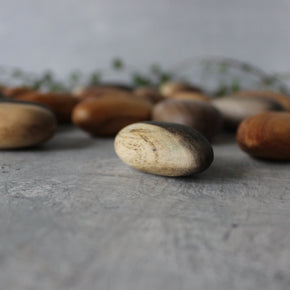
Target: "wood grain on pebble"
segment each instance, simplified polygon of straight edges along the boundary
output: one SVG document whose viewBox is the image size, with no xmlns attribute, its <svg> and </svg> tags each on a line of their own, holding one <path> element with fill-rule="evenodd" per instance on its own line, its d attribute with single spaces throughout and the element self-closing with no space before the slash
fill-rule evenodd
<svg viewBox="0 0 290 290">
<path fill-rule="evenodd" d="M 270 99 L 278 102 L 286 109 L 284 110 L 290 111 L 290 97 L 282 93 L 281 93 L 274 91 L 263 90 L 259 91 L 249 90 L 243 90 L 238 92 L 234 95 L 239 96 L 254 97 L 258 97 Z"/>
<path fill-rule="evenodd" d="M 113 97 L 88 98 L 77 105 L 74 110 L 72 117 L 73 123 L 85 131 L 94 136 L 100 135 L 101 136 L 113 136 L 121 129 L 129 124 L 150 119 L 152 106 L 148 101 L 142 99 L 124 95 L 117 98 Z"/>
<path fill-rule="evenodd" d="M 73 95 L 62 93 L 43 93 L 33 92 L 31 93 L 22 94 L 18 96 L 17 97 L 18 100 L 27 101 L 38 103 L 46 106 L 52 110 L 54 112 L 59 123 L 70 123 L 71 121 L 71 114 L 73 109 L 77 104 L 80 101 L 72 96 Z"/>
<path fill-rule="evenodd" d="M 256 97 L 238 96 L 227 96 L 219 98 L 213 100 L 212 103 L 221 113 L 224 119 L 224 124 L 227 129 L 235 130 L 238 126 L 244 119 L 253 115 L 267 111 L 283 111 L 284 109 L 282 105 L 276 101 L 268 99 Z"/>
<path fill-rule="evenodd" d="M 152 119 L 156 121 L 161 121 L 181 124 L 186 125 L 195 129 L 205 136 L 211 142 L 217 134 L 221 131 L 223 123 L 222 117 L 219 111 L 213 106 L 209 103 L 204 102 L 200 101 L 184 100 L 176 100 L 168 99 L 154 106 L 152 113 Z"/>
<path fill-rule="evenodd" d="M 54 114 L 50 110 L 40 106 L 26 103 L 10 102 L 0 102 L 0 149 L 14 149 L 28 147 L 37 145 L 51 138 L 56 130 L 57 124 Z"/>
<path fill-rule="evenodd" d="M 255 157 L 277 160 L 286 160 L 290 161 L 290 113 L 286 112 L 267 112 L 265 113 L 259 114 L 246 119 L 239 126 L 237 133 L 237 142 L 242 150 Z"/>
<path fill-rule="evenodd" d="M 213 151 L 209 142 L 197 131 L 187 126 L 176 124 L 161 122 L 153 122 L 151 121 L 132 124 L 126 127 L 119 132 L 115 139 L 115 149 L 116 153 L 122 161 L 136 169 L 153 174 L 167 176 L 183 176 L 201 172 L 209 167 L 213 160 Z"/>
</svg>

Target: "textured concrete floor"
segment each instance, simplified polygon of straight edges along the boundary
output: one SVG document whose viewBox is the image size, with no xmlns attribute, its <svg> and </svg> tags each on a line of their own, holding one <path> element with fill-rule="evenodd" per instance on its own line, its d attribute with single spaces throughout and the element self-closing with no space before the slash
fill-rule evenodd
<svg viewBox="0 0 290 290">
<path fill-rule="evenodd" d="M 112 139 L 92 139 L 80 131 L 70 129 L 58 133 L 56 137 L 42 147 L 33 150 L 1 152 L 0 199 L 0 290 L 13 290 L 107 289 L 128 290 L 181 290 L 204 289 L 225 290 L 290 289 L 290 164 L 264 162 L 248 158 L 228 137 L 215 145 L 215 161 L 207 171 L 197 176 L 186 178 L 165 178 L 142 173 L 129 168 L 115 157 Z"/>
</svg>

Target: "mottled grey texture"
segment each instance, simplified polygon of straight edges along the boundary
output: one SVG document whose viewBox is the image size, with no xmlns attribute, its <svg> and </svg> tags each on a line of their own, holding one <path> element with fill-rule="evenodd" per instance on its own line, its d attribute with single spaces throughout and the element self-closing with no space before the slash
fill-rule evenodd
<svg viewBox="0 0 290 290">
<path fill-rule="evenodd" d="M 80 290 L 102 289 L 135 290 L 190 290 L 194 289 L 225 290 L 290 289 L 290 203 L 289 164 L 269 163 L 248 158 L 228 137 L 214 147 L 216 160 L 207 171 L 194 177 L 184 178 L 167 178 L 141 173 L 126 166 L 113 153 L 113 139 L 93 139 L 75 129 L 61 132 L 52 140 L 37 150 L 1 152 L 0 211 L 0 288 L 7 290 L 56 290 L 65 289 Z"/>
</svg>

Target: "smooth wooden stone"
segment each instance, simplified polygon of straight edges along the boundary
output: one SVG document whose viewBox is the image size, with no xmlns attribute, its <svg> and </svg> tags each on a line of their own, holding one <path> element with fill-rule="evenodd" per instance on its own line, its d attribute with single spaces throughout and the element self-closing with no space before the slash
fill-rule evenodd
<svg viewBox="0 0 290 290">
<path fill-rule="evenodd" d="M 168 97 L 179 91 L 186 91 L 197 92 L 201 92 L 201 89 L 197 87 L 184 82 L 171 81 L 163 83 L 160 87 L 160 92 L 163 96 Z"/>
<path fill-rule="evenodd" d="M 286 112 L 268 112 L 260 114 L 245 119 L 240 125 L 237 132 L 237 141 L 241 149 L 252 156 L 267 159 L 290 161 L 290 113 Z"/>
<path fill-rule="evenodd" d="M 76 106 L 73 112 L 72 117 L 73 123 L 85 131 L 94 136 L 113 136 L 124 127 L 132 123 L 147 120 L 149 120 L 151 115 L 152 105 L 148 101 L 138 98 L 124 95 L 116 98 L 112 96 L 111 97 L 87 98 Z"/>
<path fill-rule="evenodd" d="M 169 96 L 169 97 L 173 99 L 184 100 L 194 100 L 208 102 L 210 101 L 210 98 L 207 96 L 199 92 L 193 91 L 178 91 Z"/>
<path fill-rule="evenodd" d="M 127 89 L 111 86 L 99 85 L 101 86 L 97 86 L 79 89 L 79 91 L 74 91 L 74 96 L 81 101 L 82 101 L 89 98 L 120 98 L 118 97 L 128 98 L 128 97 L 132 98 L 145 100 L 153 104 L 157 102 L 157 98 L 159 98 L 159 100 L 164 99 L 157 91 L 153 93 L 153 89 L 146 88 L 144 91 L 142 90 L 137 89 L 136 91 L 130 91 Z M 159 96 L 156 95 L 159 94 Z"/>
<path fill-rule="evenodd" d="M 54 114 L 48 109 L 34 104 L 13 102 L 0 102 L 0 149 L 14 149 L 34 146 L 44 142 L 52 137 L 57 127 L 57 122 Z"/>
<path fill-rule="evenodd" d="M 209 167 L 213 160 L 213 150 L 209 142 L 197 131 L 187 126 L 177 124 L 162 122 L 155 122 L 151 121 L 132 124 L 126 127 L 119 132 L 115 139 L 115 151 L 121 160 L 132 167 L 145 172 L 158 175 L 169 176 L 185 176 L 201 172 Z"/>
<path fill-rule="evenodd" d="M 235 96 L 241 96 L 254 97 L 258 97 L 270 99 L 276 101 L 281 104 L 284 108 L 285 110 L 290 112 L 290 97 L 284 94 L 278 92 L 265 90 L 258 91 L 250 90 L 243 90 L 236 93 Z"/>
<path fill-rule="evenodd" d="M 226 96 L 219 98 L 215 99 L 211 102 L 221 113 L 224 119 L 224 124 L 227 129 L 235 130 L 241 122 L 245 119 L 249 117 L 263 112 L 270 111 L 283 111 L 284 109 L 281 104 L 273 100 L 256 97 L 238 96 Z"/>
<path fill-rule="evenodd" d="M 30 87 L 24 86 L 18 86 L 16 87 L 3 87 L 1 90 L 2 93 L 5 97 L 10 98 L 15 98 L 20 95 L 30 92 L 34 92 L 33 91 Z"/>
<path fill-rule="evenodd" d="M 137 88 L 134 92 L 135 95 L 139 97 L 143 98 L 149 101 L 153 104 L 155 104 L 164 100 L 165 98 L 165 97 L 161 95 L 158 91 L 150 87 L 139 87 L 141 88 Z"/>
<path fill-rule="evenodd" d="M 195 129 L 205 136 L 209 141 L 213 140 L 215 136 L 219 134 L 222 128 L 223 124 L 223 119 L 219 111 L 213 106 L 209 103 L 204 102 L 200 101 L 186 100 L 176 100 L 168 99 L 168 100 L 161 102 L 154 106 L 152 113 L 152 119 L 156 121 L 161 121 L 181 124 L 186 125 Z"/>
<path fill-rule="evenodd" d="M 133 89 L 129 87 L 124 85 L 112 84 L 108 84 L 106 85 L 100 85 L 85 87 L 79 87 L 74 89 L 72 93 L 73 95 L 79 99 L 84 99 L 92 97 L 97 97 L 114 95 L 115 96 L 131 94 Z"/>
<path fill-rule="evenodd" d="M 74 97 L 70 94 L 62 93 L 46 93 L 32 92 L 30 93 L 22 94 L 17 96 L 17 100 L 28 101 L 38 103 L 48 107 L 54 112 L 59 123 L 71 123 L 71 117 L 72 111 L 79 101 L 78 99 Z"/>
</svg>

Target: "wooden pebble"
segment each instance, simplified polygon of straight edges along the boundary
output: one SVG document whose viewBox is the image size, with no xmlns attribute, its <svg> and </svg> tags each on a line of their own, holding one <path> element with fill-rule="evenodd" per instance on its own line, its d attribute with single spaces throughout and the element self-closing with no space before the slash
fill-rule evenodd
<svg viewBox="0 0 290 290">
<path fill-rule="evenodd" d="M 54 114 L 50 110 L 38 105 L 16 102 L 0 102 L 0 149 L 14 149 L 28 147 L 37 145 L 51 138 L 56 130 L 57 124 Z"/>
<path fill-rule="evenodd" d="M 148 121 L 139 123 L 132 124 L 126 127 L 119 132 L 115 139 L 115 152 L 123 162 L 132 167 L 147 173 L 166 176 L 185 176 L 201 172 L 209 167 L 213 160 L 213 151 L 209 142 L 197 131 L 187 126 L 163 122 Z"/>
<path fill-rule="evenodd" d="M 164 100 L 165 98 L 165 97 L 161 95 L 158 91 L 152 88 L 148 87 L 140 87 L 134 91 L 134 94 L 139 97 L 143 98 L 149 101 L 153 104 L 155 104 Z"/>
<path fill-rule="evenodd" d="M 226 128 L 231 130 L 235 130 L 242 121 L 248 117 L 267 111 L 282 111 L 285 109 L 279 103 L 274 100 L 267 99 L 255 97 L 239 96 L 226 96 L 212 100 L 212 104 L 220 111 L 224 119 L 224 124 Z"/>
<path fill-rule="evenodd" d="M 265 98 L 273 100 L 279 103 L 283 106 L 285 110 L 290 112 L 290 97 L 284 94 L 278 92 L 265 90 L 258 91 L 252 90 L 243 90 L 236 93 L 235 96 L 257 97 L 261 98 Z"/>
<path fill-rule="evenodd" d="M 33 90 L 29 87 L 23 86 L 20 86 L 16 87 L 4 87 L 1 89 L 2 95 L 8 98 L 17 98 L 17 96 L 22 95 L 26 93 L 33 92 Z"/>
<path fill-rule="evenodd" d="M 45 93 L 33 92 L 31 93 L 22 94 L 18 96 L 17 95 L 17 100 L 28 101 L 38 103 L 48 107 L 49 108 L 54 112 L 59 123 L 70 123 L 71 121 L 71 115 L 73 108 L 78 104 L 79 100 L 75 98 L 70 94 L 60 93 Z"/>
<path fill-rule="evenodd" d="M 77 105 L 74 110 L 72 117 L 73 123 L 85 131 L 94 136 L 113 136 L 124 127 L 132 123 L 147 120 L 149 120 L 151 115 L 152 105 L 147 101 L 142 99 L 124 95 L 117 98 L 113 97 L 88 98 Z"/>
<path fill-rule="evenodd" d="M 210 98 L 207 96 L 199 92 L 193 91 L 178 91 L 169 96 L 170 98 L 180 100 L 194 100 L 208 102 L 210 101 Z"/>
<path fill-rule="evenodd" d="M 107 84 L 109 85 L 101 85 L 85 87 L 79 87 L 74 89 L 72 93 L 75 97 L 81 100 L 92 97 L 96 97 L 109 96 L 114 95 L 116 98 L 120 95 L 126 95 L 132 93 L 132 89 L 130 87 L 119 85 Z"/>
<path fill-rule="evenodd" d="M 265 112 L 245 119 L 240 125 L 237 132 L 237 141 L 241 149 L 252 156 L 266 159 L 290 161 L 290 113 L 286 112 Z"/>
<path fill-rule="evenodd" d="M 201 92 L 201 89 L 197 87 L 184 82 L 171 81 L 163 83 L 160 87 L 160 92 L 163 96 L 168 97 L 172 96 L 175 93 L 179 91 L 186 91 L 197 92 Z"/>
<path fill-rule="evenodd" d="M 205 136 L 211 142 L 217 134 L 218 135 L 222 129 L 223 121 L 222 117 L 219 111 L 213 106 L 209 103 L 199 101 L 187 100 L 176 100 L 168 99 L 168 100 L 161 102 L 154 106 L 152 113 L 152 119 L 156 121 L 161 121 L 181 124 L 186 125 L 195 129 Z"/>
</svg>

